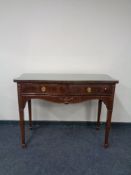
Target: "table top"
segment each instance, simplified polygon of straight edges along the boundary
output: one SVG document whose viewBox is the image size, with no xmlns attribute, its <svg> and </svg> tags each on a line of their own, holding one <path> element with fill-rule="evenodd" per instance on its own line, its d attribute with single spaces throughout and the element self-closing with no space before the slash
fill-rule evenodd
<svg viewBox="0 0 131 175">
<path fill-rule="evenodd" d="M 37 82 L 40 81 L 51 81 L 68 82 L 73 82 L 75 81 L 80 82 L 78 81 L 83 82 L 101 82 L 102 84 L 102 82 L 106 83 L 104 82 L 113 83 L 118 83 L 118 80 L 116 80 L 112 78 L 108 75 L 104 74 L 59 74 L 51 73 L 53 74 L 39 73 L 25 73 L 18 77 L 19 78 L 14 79 L 14 82 L 25 82 L 34 81 L 32 82 L 37 81 Z"/>
</svg>

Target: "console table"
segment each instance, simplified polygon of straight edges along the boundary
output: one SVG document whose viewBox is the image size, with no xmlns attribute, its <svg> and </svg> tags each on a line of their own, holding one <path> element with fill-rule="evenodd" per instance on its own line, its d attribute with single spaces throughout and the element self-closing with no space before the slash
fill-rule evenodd
<svg viewBox="0 0 131 175">
<path fill-rule="evenodd" d="M 107 110 L 107 117 L 105 129 L 105 133 L 104 146 L 108 147 L 109 143 L 108 142 L 110 129 L 111 125 L 111 121 L 113 108 L 114 95 L 115 91 L 115 86 L 118 81 L 113 79 L 109 76 L 108 75 L 94 74 L 39 74 L 34 73 L 29 74 L 23 74 L 18 78 L 13 81 L 17 83 L 18 94 L 19 114 L 20 121 L 21 141 L 22 147 L 26 147 L 25 140 L 25 130 L 24 113 L 24 109 L 27 101 L 28 102 L 29 120 L 29 124 L 32 129 L 32 120 L 31 103 L 31 99 L 42 99 L 47 100 L 52 102 L 68 104 L 71 103 L 79 103 L 84 101 L 89 100 L 95 99 L 98 100 L 98 112 L 97 125 L 97 129 L 99 129 L 100 125 L 100 118 L 102 105 L 102 101 L 106 106 Z"/>
</svg>

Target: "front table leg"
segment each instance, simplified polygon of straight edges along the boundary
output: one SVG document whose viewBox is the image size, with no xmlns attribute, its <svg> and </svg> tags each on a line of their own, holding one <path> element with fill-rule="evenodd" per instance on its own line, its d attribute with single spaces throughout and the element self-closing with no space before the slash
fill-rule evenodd
<svg viewBox="0 0 131 175">
<path fill-rule="evenodd" d="M 29 118 L 29 126 L 31 130 L 32 128 L 32 117 L 31 104 L 31 100 L 28 100 L 28 106 Z"/>
<path fill-rule="evenodd" d="M 21 138 L 21 143 L 23 148 L 25 148 L 26 147 L 25 142 L 25 128 L 24 115 L 24 109 L 19 108 L 21 109 L 19 109 L 20 120 L 20 124 Z"/>
<path fill-rule="evenodd" d="M 107 118 L 105 130 L 105 141 L 104 146 L 106 149 L 109 145 L 109 140 L 108 142 L 109 136 L 109 134 L 111 126 L 112 110 L 107 110 Z"/>
</svg>

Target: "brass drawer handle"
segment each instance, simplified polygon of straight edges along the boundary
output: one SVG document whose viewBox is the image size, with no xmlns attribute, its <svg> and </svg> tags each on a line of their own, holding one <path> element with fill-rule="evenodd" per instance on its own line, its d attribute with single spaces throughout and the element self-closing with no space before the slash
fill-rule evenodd
<svg viewBox="0 0 131 175">
<path fill-rule="evenodd" d="M 44 85 L 42 88 L 41 86 L 41 91 L 44 92 L 46 92 L 46 87 Z"/>
<path fill-rule="evenodd" d="M 89 93 L 93 92 L 92 91 L 91 87 L 89 87 L 85 90 Z"/>
</svg>

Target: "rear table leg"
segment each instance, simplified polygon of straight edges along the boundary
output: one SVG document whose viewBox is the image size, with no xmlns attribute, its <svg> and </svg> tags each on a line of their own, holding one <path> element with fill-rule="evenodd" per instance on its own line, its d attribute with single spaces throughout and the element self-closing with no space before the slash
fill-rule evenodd
<svg viewBox="0 0 131 175">
<path fill-rule="evenodd" d="M 32 128 L 32 115 L 31 104 L 31 100 L 28 100 L 28 107 L 29 119 L 29 126 L 31 130 Z"/>
<path fill-rule="evenodd" d="M 99 100 L 98 103 L 98 113 L 97 122 L 96 126 L 97 125 L 96 127 L 97 131 L 100 127 L 100 119 L 102 106 L 102 100 Z"/>
</svg>

